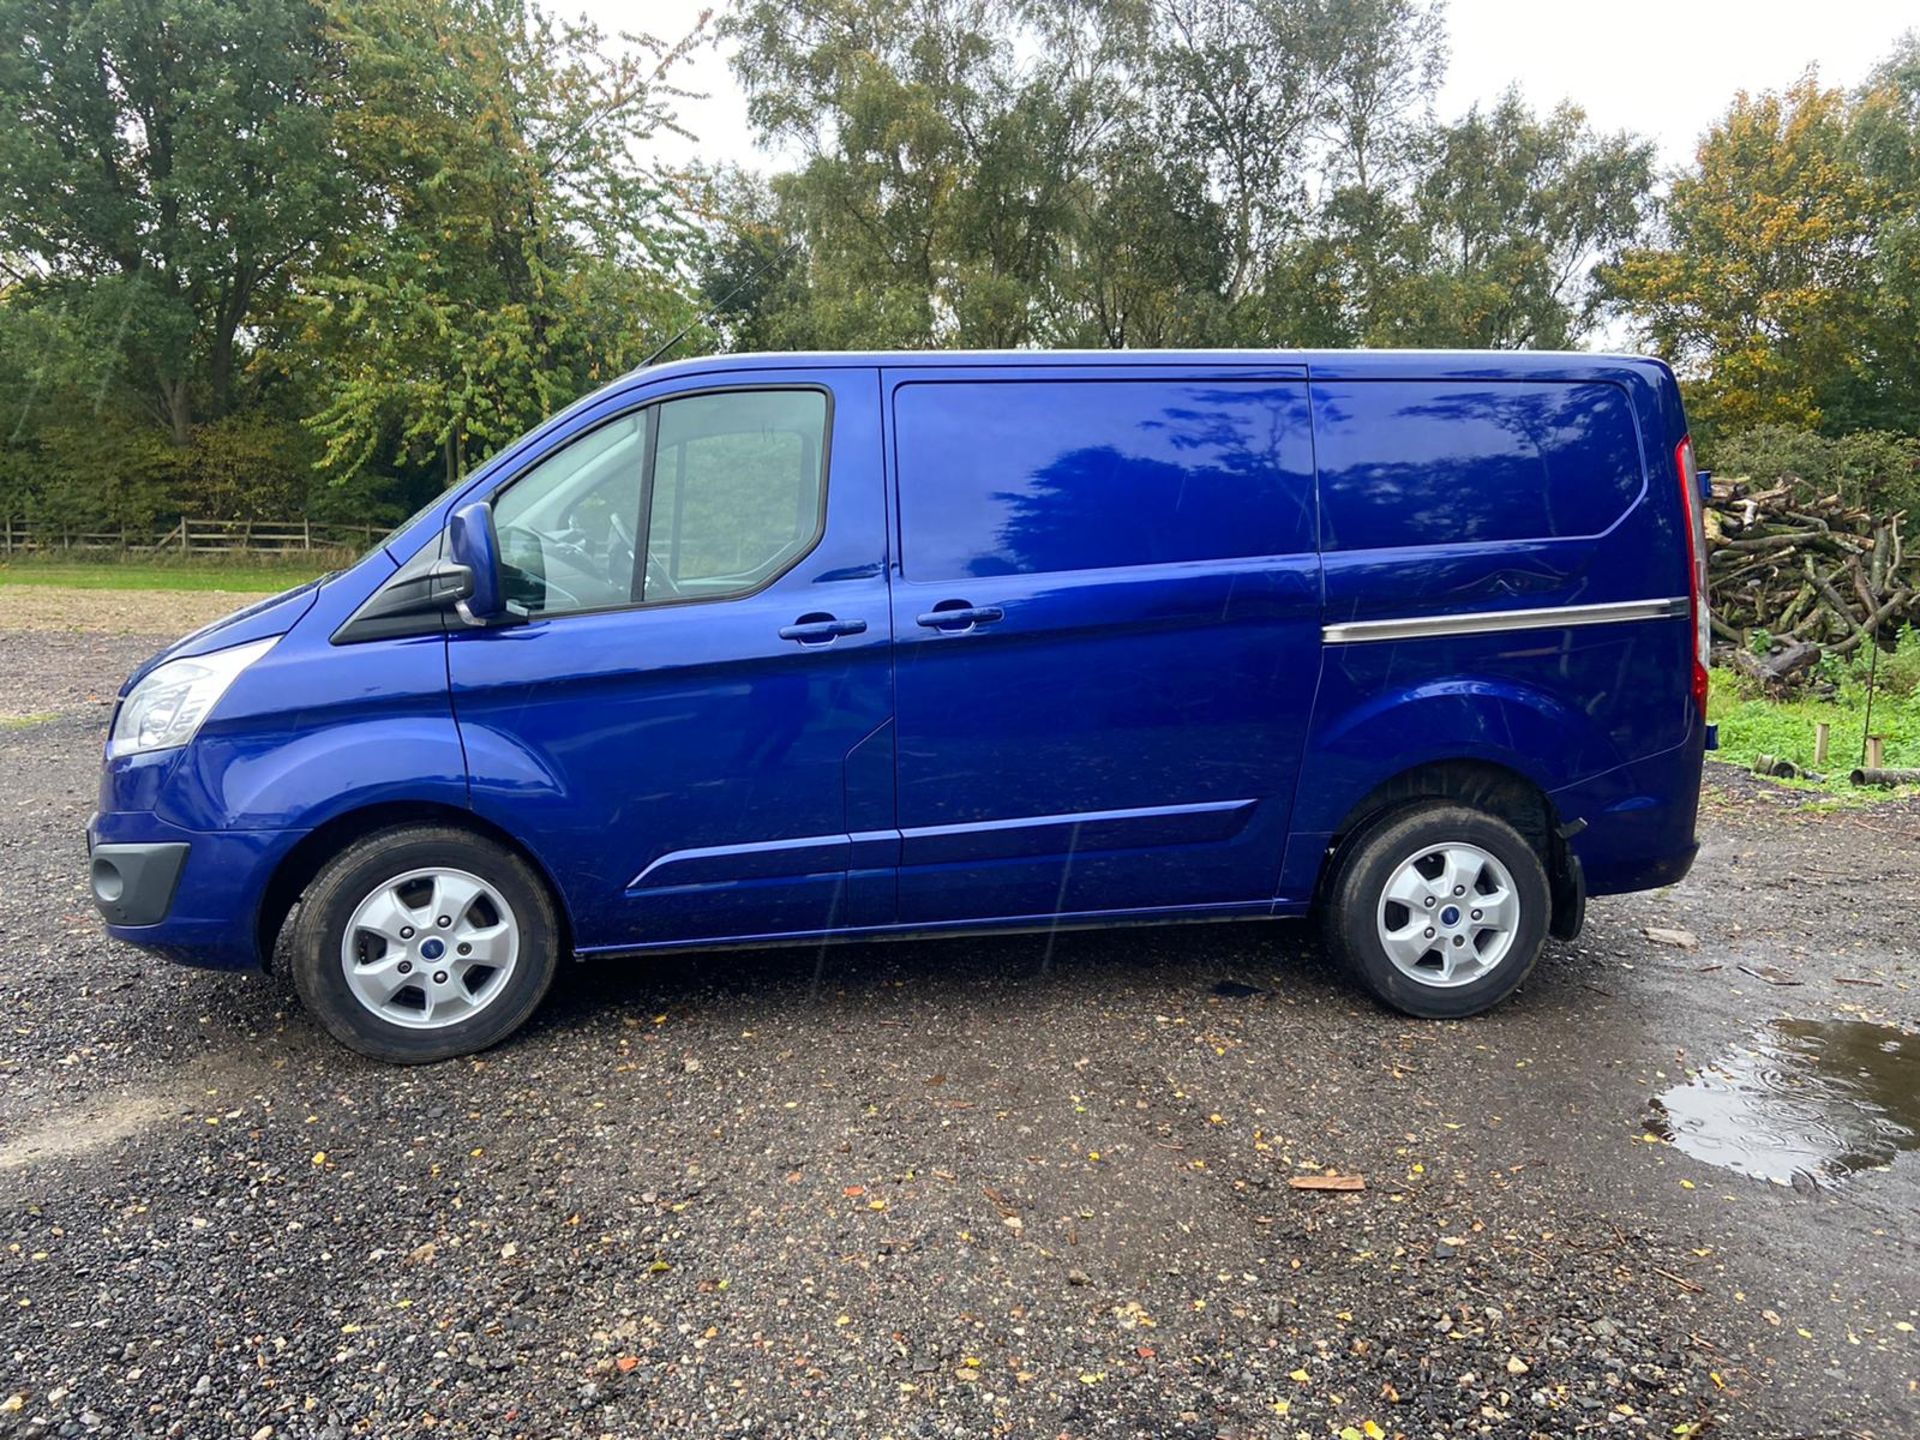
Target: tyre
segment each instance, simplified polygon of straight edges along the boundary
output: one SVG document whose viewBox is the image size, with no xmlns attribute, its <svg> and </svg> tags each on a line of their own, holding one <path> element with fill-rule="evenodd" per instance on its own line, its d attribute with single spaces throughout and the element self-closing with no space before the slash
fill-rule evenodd
<svg viewBox="0 0 1920 1440">
<path fill-rule="evenodd" d="M 289 928 L 288 953 L 295 985 L 306 1007 L 335 1038 L 363 1055 L 394 1063 L 425 1063 L 481 1051 L 516 1031 L 540 1004 L 556 972 L 559 931 L 553 900 L 541 878 L 520 857 L 500 845 L 461 829 L 443 826 L 409 826 L 378 831 L 349 845 L 322 869 L 308 888 Z"/>
<path fill-rule="evenodd" d="M 1380 1000 L 1408 1014 L 1425 1018 L 1456 1018 L 1482 1013 L 1520 986 L 1540 955 L 1551 916 L 1551 890 L 1543 864 L 1533 847 L 1504 819 L 1458 804 L 1437 800 L 1394 812 L 1362 830 L 1339 858 L 1322 917 L 1328 946 Z"/>
</svg>

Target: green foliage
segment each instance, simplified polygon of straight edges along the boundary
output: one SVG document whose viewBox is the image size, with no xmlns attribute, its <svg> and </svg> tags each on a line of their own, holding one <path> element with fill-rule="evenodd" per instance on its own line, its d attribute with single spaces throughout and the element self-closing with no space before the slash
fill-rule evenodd
<svg viewBox="0 0 1920 1440">
<path fill-rule="evenodd" d="M 75 527 L 136 524 L 175 514 L 362 519 L 392 517 L 559 407 L 627 369 L 689 310 L 686 277 L 697 235 L 666 180 L 643 160 L 645 138 L 671 122 L 672 70 L 690 45 L 634 37 L 612 48 L 589 25 L 558 23 L 527 0 L 174 0 L 157 10 L 139 0 L 0 0 L 0 254 L 7 256 L 0 298 L 0 513 Z"/>
<path fill-rule="evenodd" d="M 1902 626 L 1892 652 L 1879 656 L 1876 680 L 1877 687 L 1889 695 L 1912 698 L 1920 697 L 1920 632 L 1910 622 Z"/>
<path fill-rule="evenodd" d="M 1690 407 L 1698 430 L 1711 435 L 1777 425 L 1836 434 L 1863 427 L 1920 433 L 1920 325 L 1920 41 L 1909 35 L 1864 90 L 1852 95 L 1820 86 L 1811 72 L 1785 93 L 1741 94 L 1701 143 L 1694 165 L 1674 180 L 1655 243 L 1632 248 L 1602 271 L 1606 289 L 1654 347 L 1691 380 Z"/>
<path fill-rule="evenodd" d="M 1882 513 L 1901 510 L 1920 515 L 1920 438 L 1877 431 L 1863 431 L 1832 437 L 1790 426 L 1764 425 L 1720 437 L 1701 450 L 1710 469 L 1728 477 L 1743 477 L 1758 489 L 1784 482 L 1791 484 L 1798 498 L 1810 502 L 1835 493 L 1846 503 Z"/>
<path fill-rule="evenodd" d="M 802 240 L 805 259 L 729 311 L 732 333 L 806 337 L 823 346 L 1317 344 L 1536 346 L 1574 344 L 1595 318 L 1589 267 L 1635 236 L 1650 187 L 1651 145 L 1626 136 L 1597 136 L 1572 106 L 1538 117 L 1513 93 L 1449 126 L 1429 116 L 1445 59 L 1438 9 L 1412 0 L 1154 0 L 1052 9 L 1012 0 L 837 0 L 796 13 L 780 0 L 743 0 L 726 22 L 757 125 L 808 158 L 766 192 L 735 193 L 708 290 L 722 295 L 746 254 Z"/>
<path fill-rule="evenodd" d="M 1831 728 L 1826 788 L 1846 792 L 1852 789 L 1846 775 L 1859 761 L 1866 716 L 1864 686 L 1849 683 L 1833 700 L 1805 698 L 1779 702 L 1745 690 L 1734 672 L 1713 671 L 1708 718 L 1719 726 L 1720 747 L 1714 758 L 1748 769 L 1760 753 L 1785 758 L 1803 769 L 1813 769 L 1817 723 L 1826 722 Z M 1920 766 L 1920 700 L 1910 692 L 1899 696 L 1884 687 L 1875 699 L 1872 715 L 1873 732 L 1886 737 L 1886 765 L 1896 768 Z M 1913 665 L 1920 670 L 1919 648 Z"/>
<path fill-rule="evenodd" d="M 329 10 L 328 33 L 344 58 L 334 102 L 359 201 L 388 223 L 351 230 L 321 258 L 300 305 L 304 347 L 329 356 L 312 425 L 325 442 L 322 465 L 338 478 L 369 466 L 439 459 L 449 480 L 572 399 L 637 363 L 658 333 L 686 313 L 672 274 L 692 236 L 674 217 L 662 180 L 635 158 L 636 144 L 669 119 L 653 77 L 677 52 L 663 42 L 642 39 L 637 50 L 609 51 L 592 25 L 559 23 L 524 0 L 355 0 Z"/>
<path fill-rule="evenodd" d="M 117 386 L 185 443 L 196 414 L 224 415 L 235 397 L 242 326 L 268 313 L 296 267 L 345 219 L 330 112 L 320 95 L 338 61 L 308 0 L 176 0 L 157 8 L 140 0 L 0 0 L 0 96 L 8 121 L 0 129 L 0 249 L 19 265 L 8 308 L 52 308 L 74 335 L 76 364 L 60 380 Z"/>
<path fill-rule="evenodd" d="M 192 480 L 172 497 L 180 510 L 222 518 L 280 520 L 300 514 L 310 481 L 315 447 L 304 426 L 257 409 L 196 428 L 180 468 Z"/>
<path fill-rule="evenodd" d="M 168 511 L 184 475 L 184 454 L 161 429 L 139 417 L 104 408 L 94 413 L 85 408 L 45 418 L 26 440 L 0 450 L 0 514 L 56 527 L 113 529 L 123 525 L 143 529 Z"/>
<path fill-rule="evenodd" d="M 1647 142 L 1598 132 L 1571 105 L 1535 112 L 1514 91 L 1447 121 L 1433 113 L 1446 61 L 1441 0 L 765 0 L 733 0 L 721 22 L 757 129 L 799 160 L 781 174 L 661 169 L 650 141 L 675 126 L 675 67 L 709 36 L 607 36 L 517 0 L 0 0 L 0 513 L 79 528 L 139 525 L 178 514 L 392 520 L 559 407 L 628 369 L 709 306 L 684 348 L 1381 345 L 1539 347 L 1580 345 L 1612 304 L 1682 369 L 1704 456 L 1718 469 L 1920 513 L 1920 38 L 1906 37 L 1857 92 L 1823 89 L 1811 75 L 1784 94 L 1737 97 L 1649 224 L 1654 188 Z"/>
</svg>

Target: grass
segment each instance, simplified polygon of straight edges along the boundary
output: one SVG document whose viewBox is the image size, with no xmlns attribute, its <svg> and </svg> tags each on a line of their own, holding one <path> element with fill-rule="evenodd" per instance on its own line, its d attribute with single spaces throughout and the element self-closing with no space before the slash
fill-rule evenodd
<svg viewBox="0 0 1920 1440">
<path fill-rule="evenodd" d="M 0 585 L 50 586 L 87 589 L 278 591 L 303 582 L 334 568 L 322 557 L 302 556 L 284 561 L 254 561 L 243 563 L 214 560 L 155 561 L 151 560 L 46 561 L 35 558 L 13 560 L 0 566 Z"/>
<path fill-rule="evenodd" d="M 1864 798 L 1899 793 L 1853 787 L 1847 775 L 1860 763 L 1861 740 L 1866 720 L 1864 687 L 1849 680 L 1832 699 L 1799 698 L 1777 702 L 1751 693 L 1731 671 L 1715 670 L 1713 674 L 1708 717 L 1719 725 L 1720 748 L 1715 758 L 1750 769 L 1756 756 L 1769 753 L 1805 769 L 1814 768 L 1816 725 L 1824 720 L 1832 729 L 1824 782 L 1786 782 L 1845 796 Z M 1873 703 L 1872 732 L 1884 736 L 1886 768 L 1920 768 L 1920 694 L 1901 696 L 1881 690 Z"/>
</svg>

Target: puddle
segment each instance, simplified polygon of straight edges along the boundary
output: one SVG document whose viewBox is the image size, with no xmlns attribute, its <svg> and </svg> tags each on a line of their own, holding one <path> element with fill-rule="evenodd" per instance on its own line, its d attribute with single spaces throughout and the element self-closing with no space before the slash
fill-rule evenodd
<svg viewBox="0 0 1920 1440">
<path fill-rule="evenodd" d="M 1920 1037 L 1892 1027 L 1857 1021 L 1831 1022 L 1785 1019 L 1773 1022 L 1683 1084 L 1654 1099 L 1651 1129 L 1690 1155 L 1757 1179 L 1800 1186 L 1839 1181 L 1857 1172 L 1887 1166 L 1899 1151 L 1920 1148 Z"/>
</svg>

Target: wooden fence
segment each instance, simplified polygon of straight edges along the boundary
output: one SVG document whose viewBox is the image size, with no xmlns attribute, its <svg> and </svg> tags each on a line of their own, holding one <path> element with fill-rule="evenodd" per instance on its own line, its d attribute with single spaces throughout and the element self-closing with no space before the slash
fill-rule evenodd
<svg viewBox="0 0 1920 1440">
<path fill-rule="evenodd" d="M 91 531 L 39 525 L 17 519 L 0 520 L 0 555 L 114 553 L 232 555 L 270 556 L 367 548 L 385 531 L 379 525 L 307 521 L 228 521 L 188 517 L 167 529 L 127 527 Z"/>
</svg>

